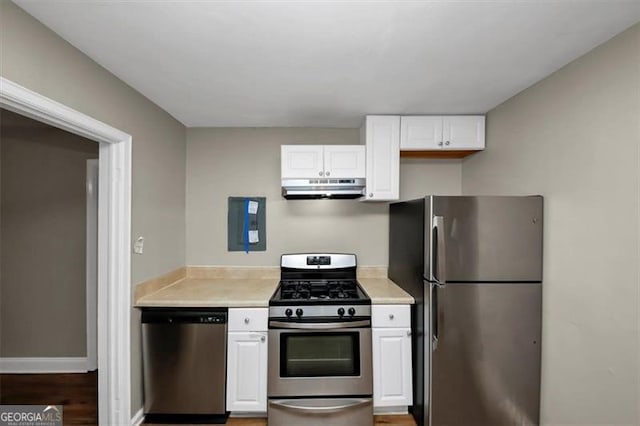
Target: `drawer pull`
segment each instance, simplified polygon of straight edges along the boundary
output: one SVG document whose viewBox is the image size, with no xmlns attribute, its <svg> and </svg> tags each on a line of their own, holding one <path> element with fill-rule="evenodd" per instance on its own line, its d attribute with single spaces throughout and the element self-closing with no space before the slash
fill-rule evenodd
<svg viewBox="0 0 640 426">
<path fill-rule="evenodd" d="M 392 320 L 394 319 L 394 314 L 389 314 L 389 319 Z"/>
<path fill-rule="evenodd" d="M 244 319 L 244 323 L 247 324 L 249 324 L 250 320 L 248 317 Z"/>
</svg>

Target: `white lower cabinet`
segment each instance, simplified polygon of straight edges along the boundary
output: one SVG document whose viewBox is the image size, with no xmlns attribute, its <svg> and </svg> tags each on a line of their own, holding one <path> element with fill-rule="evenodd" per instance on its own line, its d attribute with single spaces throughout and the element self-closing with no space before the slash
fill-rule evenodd
<svg viewBox="0 0 640 426">
<path fill-rule="evenodd" d="M 410 323 L 410 305 L 373 305 L 372 310 L 372 334 L 373 390 L 374 408 L 393 408 L 393 411 L 403 411 L 413 403 L 412 378 L 411 332 Z"/>
<path fill-rule="evenodd" d="M 246 313 L 251 312 L 254 317 L 257 310 L 229 309 L 229 328 L 227 343 L 227 388 L 226 401 L 227 411 L 247 413 L 267 413 L 267 371 L 268 349 L 268 330 L 244 331 L 233 331 L 234 317 L 242 318 L 242 325 L 251 323 L 246 320 L 252 317 Z M 266 309 L 264 315 L 267 316 Z"/>
</svg>

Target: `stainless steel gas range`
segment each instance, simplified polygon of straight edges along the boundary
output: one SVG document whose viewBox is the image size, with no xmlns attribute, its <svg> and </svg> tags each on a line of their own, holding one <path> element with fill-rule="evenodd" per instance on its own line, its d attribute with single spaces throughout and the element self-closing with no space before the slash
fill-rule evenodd
<svg viewBox="0 0 640 426">
<path fill-rule="evenodd" d="M 268 422 L 270 426 L 301 424 L 331 426 L 364 426 L 373 424 L 371 338 L 371 301 L 356 280 L 356 256 L 352 254 L 286 254 L 281 257 L 281 281 L 269 304 Z"/>
</svg>

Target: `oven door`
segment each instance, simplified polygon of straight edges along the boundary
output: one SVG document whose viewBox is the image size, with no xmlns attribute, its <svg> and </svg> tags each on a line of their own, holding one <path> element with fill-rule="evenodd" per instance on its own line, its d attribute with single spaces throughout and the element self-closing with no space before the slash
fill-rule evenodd
<svg viewBox="0 0 640 426">
<path fill-rule="evenodd" d="M 307 323 L 271 322 L 269 333 L 268 398 L 300 396 L 363 396 L 372 395 L 373 390 L 372 379 L 372 363 L 371 356 L 372 346 L 370 320 L 350 323 Z M 369 327 L 361 328 L 366 322 Z"/>
</svg>

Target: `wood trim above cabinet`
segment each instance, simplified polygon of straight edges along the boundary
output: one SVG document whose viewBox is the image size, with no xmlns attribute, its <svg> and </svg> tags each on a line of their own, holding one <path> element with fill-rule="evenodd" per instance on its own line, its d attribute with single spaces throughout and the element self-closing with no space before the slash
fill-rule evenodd
<svg viewBox="0 0 640 426">
<path fill-rule="evenodd" d="M 423 151 L 400 151 L 400 158 L 424 158 L 447 159 L 456 159 L 463 158 L 482 151 L 483 150 L 427 150 Z"/>
</svg>

